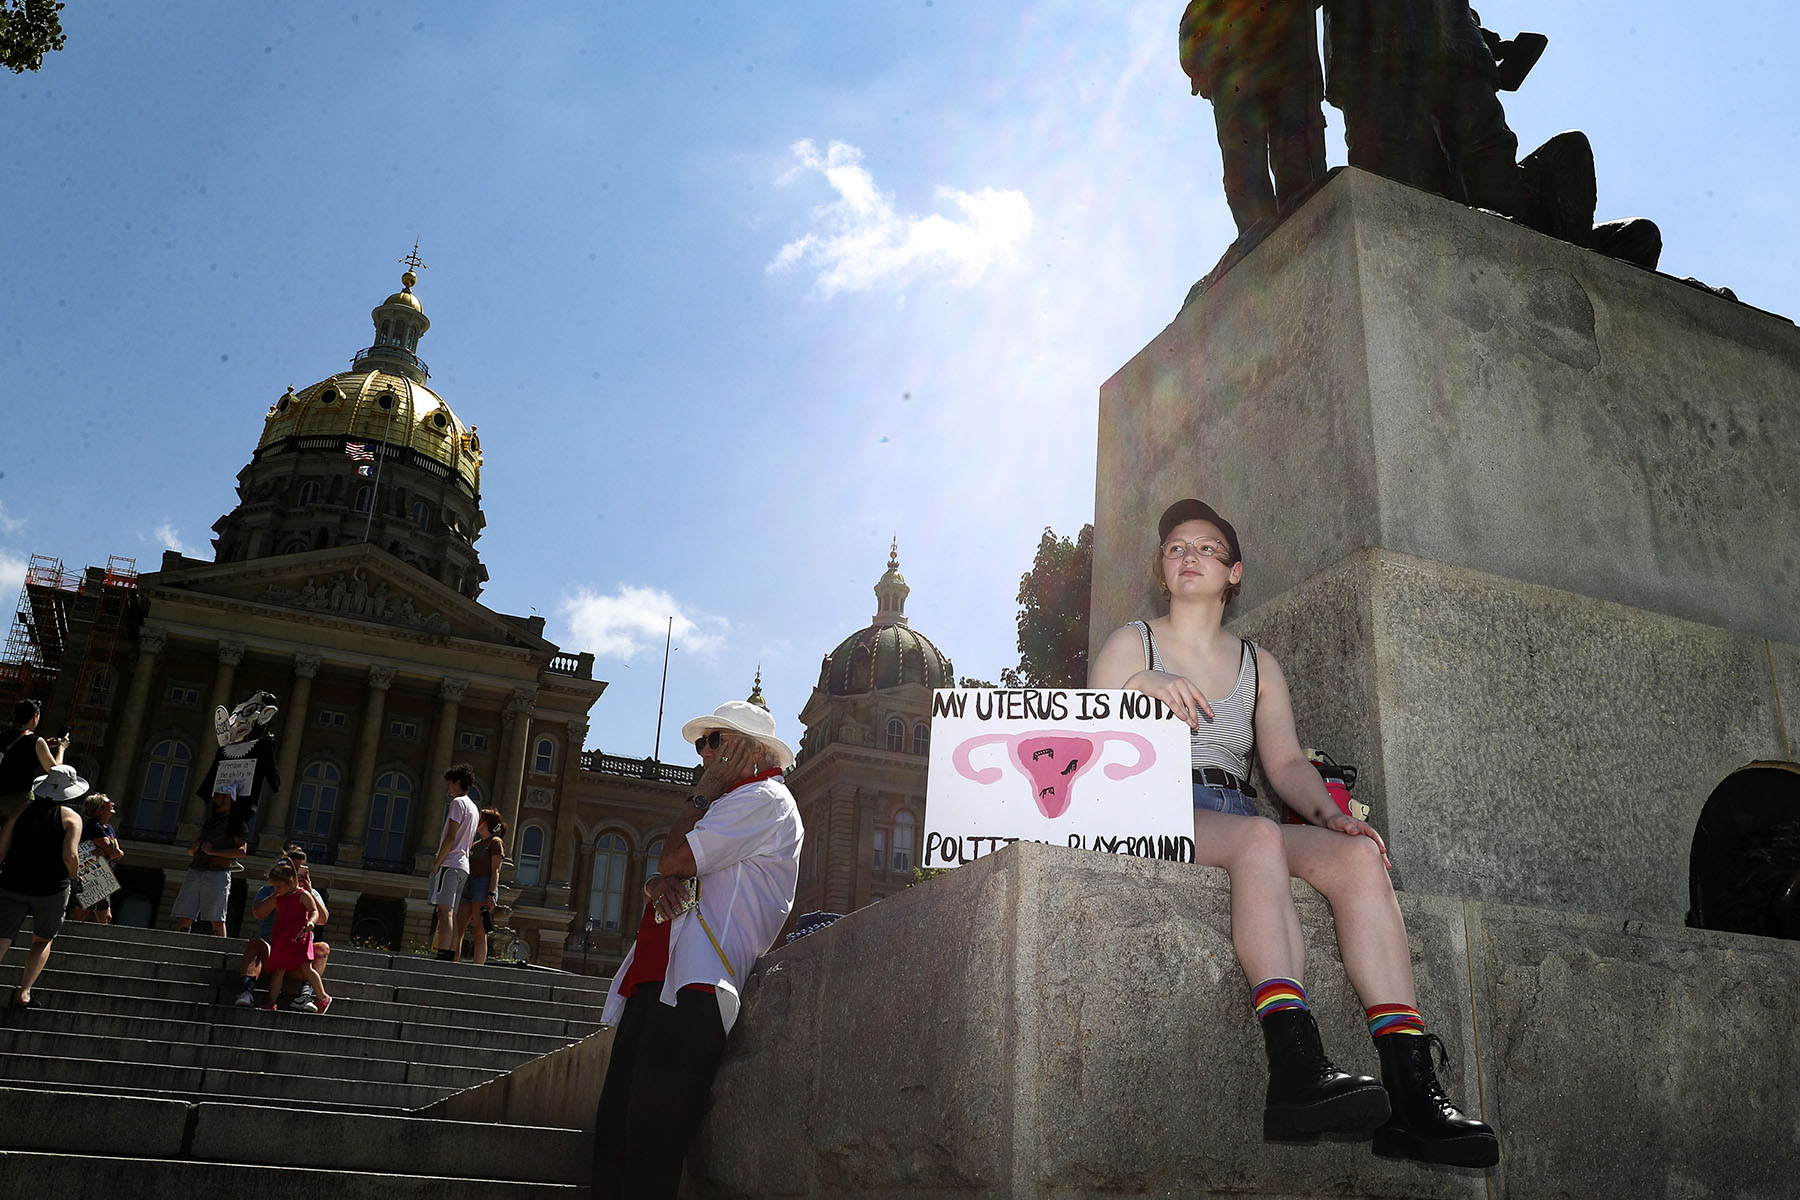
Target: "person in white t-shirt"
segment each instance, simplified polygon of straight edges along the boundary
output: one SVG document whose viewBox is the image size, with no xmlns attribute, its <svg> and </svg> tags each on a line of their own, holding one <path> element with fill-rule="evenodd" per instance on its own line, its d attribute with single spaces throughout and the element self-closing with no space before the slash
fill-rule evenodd
<svg viewBox="0 0 1800 1200">
<path fill-rule="evenodd" d="M 474 784 L 474 773 L 468 763 L 458 763 L 445 772 L 444 778 L 449 798 L 439 847 L 431 874 L 431 902 L 437 913 L 435 941 L 438 960 L 455 962 L 461 947 L 451 941 L 455 927 L 454 917 L 469 877 L 470 851 L 475 838 L 479 811 L 467 794 Z"/>
<path fill-rule="evenodd" d="M 731 701 L 683 726 L 683 737 L 694 741 L 704 765 L 695 792 L 672 825 L 656 872 L 644 884 L 645 907 L 636 941 L 612 981 L 601 1020 L 617 1026 L 597 1115 L 593 1183 L 595 1196 L 676 1197 L 683 1159 L 705 1109 L 729 1032 L 739 1012 L 739 991 L 754 961 L 770 948 L 793 907 L 803 835 L 798 809 L 780 774 L 794 762 L 793 752 L 775 736 L 775 720 L 764 708 L 746 701 Z"/>
</svg>

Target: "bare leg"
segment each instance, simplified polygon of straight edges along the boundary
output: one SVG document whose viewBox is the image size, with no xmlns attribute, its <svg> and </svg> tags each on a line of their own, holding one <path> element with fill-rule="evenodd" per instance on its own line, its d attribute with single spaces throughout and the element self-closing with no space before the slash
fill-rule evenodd
<svg viewBox="0 0 1800 1200">
<path fill-rule="evenodd" d="M 328 943 L 314 941 L 315 958 L 313 965 L 318 975 L 322 977 L 327 969 L 331 948 Z M 314 990 L 318 990 L 316 984 Z"/>
<path fill-rule="evenodd" d="M 477 965 L 484 965 L 488 955 L 488 935 L 484 926 L 480 920 L 480 906 L 477 906 L 476 918 L 470 928 L 473 941 L 473 962 Z"/>
<path fill-rule="evenodd" d="M 1301 981 L 1304 968 L 1304 944 L 1293 902 L 1281 830 L 1268 819 L 1200 810 L 1194 813 L 1196 863 L 1226 868 L 1230 877 L 1233 946 L 1250 983 L 1276 977 Z"/>
<path fill-rule="evenodd" d="M 1365 1006 L 1394 1003 L 1416 1006 L 1416 993 L 1404 921 L 1378 849 L 1371 838 L 1344 835 L 1318 826 L 1281 826 L 1290 870 L 1325 896 L 1332 908 L 1340 951 L 1349 979 Z"/>
<path fill-rule="evenodd" d="M 247 943 L 240 961 L 240 975 L 254 978 L 260 974 L 270 949 L 268 943 L 257 937 Z"/>
<path fill-rule="evenodd" d="M 434 945 L 439 954 L 449 953 L 451 961 L 455 961 L 460 953 L 460 937 L 461 931 L 455 920 L 453 906 L 443 905 L 437 908 L 437 932 Z"/>
<path fill-rule="evenodd" d="M 17 998 L 19 1003 L 26 1003 L 30 998 L 30 992 L 35 981 L 41 973 L 47 961 L 53 942 L 49 940 L 41 940 L 34 937 L 23 965 Z"/>
<path fill-rule="evenodd" d="M 109 904 L 107 907 L 93 910 L 93 919 L 98 923 L 104 925 L 112 923 L 112 910 Z"/>
<path fill-rule="evenodd" d="M 176 918 L 176 930 L 182 932 L 189 932 L 193 924 L 193 918 L 190 917 Z"/>
<path fill-rule="evenodd" d="M 286 971 L 271 968 L 268 972 L 267 977 L 269 1002 L 266 1007 L 272 1010 L 277 1008 L 280 992 L 285 979 Z"/>
<path fill-rule="evenodd" d="M 214 921 L 210 923 L 212 931 L 215 936 L 222 937 L 227 936 L 227 923 L 224 921 Z"/>
<path fill-rule="evenodd" d="M 320 974 L 314 963 L 305 963 L 297 969 L 303 980 L 313 988 L 322 1006 L 329 1004 L 331 998 L 324 988 Z"/>
</svg>

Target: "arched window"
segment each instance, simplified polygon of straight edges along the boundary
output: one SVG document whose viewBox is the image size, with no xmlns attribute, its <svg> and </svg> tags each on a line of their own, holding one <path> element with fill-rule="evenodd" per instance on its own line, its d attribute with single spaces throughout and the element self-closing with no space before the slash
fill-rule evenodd
<svg viewBox="0 0 1800 1200">
<path fill-rule="evenodd" d="M 139 793 L 134 820 L 136 830 L 141 834 L 171 836 L 175 833 L 182 802 L 186 794 L 192 756 L 190 748 L 178 737 L 159 740 L 152 748 Z"/>
<path fill-rule="evenodd" d="M 359 488 L 356 494 L 354 502 L 354 510 L 359 513 L 366 513 L 371 512 L 373 491 L 372 487 L 366 485 Z"/>
<path fill-rule="evenodd" d="M 103 666 L 95 670 L 89 680 L 87 702 L 89 706 L 104 709 L 110 707 L 111 697 L 115 681 L 115 675 L 111 669 Z"/>
<path fill-rule="evenodd" d="M 309 548 L 307 542 L 303 539 L 294 539 L 289 542 L 284 549 L 284 553 L 292 554 L 305 552 Z"/>
<path fill-rule="evenodd" d="M 550 773 L 554 772 L 555 756 L 555 744 L 552 739 L 545 737 L 537 741 L 534 751 L 532 770 L 538 773 Z"/>
<path fill-rule="evenodd" d="M 377 778 L 372 798 L 365 842 L 365 859 L 373 864 L 397 867 L 407 866 L 406 834 L 414 785 L 409 776 L 402 772 L 388 771 Z"/>
<path fill-rule="evenodd" d="M 545 832 L 540 826 L 528 825 L 522 829 L 516 854 L 516 884 L 520 887 L 535 887 L 541 882 L 542 866 Z"/>
<path fill-rule="evenodd" d="M 628 847 L 623 837 L 615 833 L 605 833 L 596 840 L 589 903 L 589 916 L 596 926 L 604 931 L 615 932 L 621 928 L 625 876 L 628 862 Z"/>
<path fill-rule="evenodd" d="M 902 751 L 905 747 L 906 729 L 903 721 L 898 718 L 891 718 L 886 724 L 886 748 L 891 751 Z"/>
<path fill-rule="evenodd" d="M 646 851 L 645 858 L 646 876 L 657 871 L 665 844 L 666 838 L 659 836 L 651 842 Z"/>
<path fill-rule="evenodd" d="M 411 517 L 413 521 L 419 528 L 424 529 L 428 528 L 430 523 L 430 509 L 426 503 L 421 501 L 412 503 L 411 510 Z"/>
<path fill-rule="evenodd" d="M 929 751 L 930 738 L 929 725 L 923 721 L 914 726 L 913 733 L 913 753 L 922 756 L 928 755 Z"/>
<path fill-rule="evenodd" d="M 884 829 L 877 827 L 873 832 L 872 860 L 871 864 L 876 873 L 883 873 L 886 869 L 887 837 Z"/>
<path fill-rule="evenodd" d="M 893 818 L 892 859 L 893 870 L 902 873 L 910 872 L 913 865 L 915 822 L 914 818 L 910 812 L 901 809 Z"/>
<path fill-rule="evenodd" d="M 342 775 L 337 767 L 328 761 L 316 758 L 301 770 L 289 836 L 309 850 L 324 849 L 329 842 L 338 801 Z"/>
<path fill-rule="evenodd" d="M 297 503 L 299 507 L 305 507 L 317 502 L 320 497 L 320 486 L 317 481 L 309 480 L 303 483 L 299 491 Z"/>
</svg>

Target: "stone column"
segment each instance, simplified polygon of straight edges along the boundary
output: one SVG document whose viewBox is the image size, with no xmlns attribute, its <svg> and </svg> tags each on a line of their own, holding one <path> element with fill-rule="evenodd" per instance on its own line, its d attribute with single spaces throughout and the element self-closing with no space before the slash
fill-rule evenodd
<svg viewBox="0 0 1800 1200">
<path fill-rule="evenodd" d="M 212 694 L 212 703 L 202 716 L 204 722 L 200 748 L 194 763 L 196 786 L 210 766 L 212 754 L 217 748 L 215 725 L 216 710 L 222 706 L 228 711 L 235 705 L 232 696 L 236 670 L 247 650 L 243 642 L 223 640 L 218 643 L 218 662 Z M 206 802 L 190 793 L 182 799 L 182 818 L 178 826 L 178 842 L 185 845 L 198 831 Z"/>
<path fill-rule="evenodd" d="M 236 669 L 243 659 L 246 649 L 244 642 L 222 641 L 218 645 L 218 666 L 215 676 L 211 706 L 206 714 L 209 733 L 212 728 L 212 721 L 218 706 L 229 710 L 234 707 L 233 690 Z"/>
<path fill-rule="evenodd" d="M 130 770 L 140 736 L 150 688 L 156 671 L 158 657 L 165 647 L 167 638 L 166 631 L 145 629 L 139 634 L 139 652 L 116 736 L 105 786 L 117 798 L 121 814 L 126 810 L 125 796 L 133 794 Z"/>
<path fill-rule="evenodd" d="M 281 706 L 285 715 L 277 760 L 277 769 L 281 779 L 281 790 L 272 797 L 263 825 L 263 835 L 279 843 L 285 841 L 285 821 L 291 810 L 291 799 L 298 784 L 297 772 L 302 742 L 309 727 L 307 719 L 312 683 L 322 664 L 321 656 L 298 652 L 293 659 L 293 680 L 286 702 Z"/>
<path fill-rule="evenodd" d="M 535 706 L 536 689 L 532 687 L 518 687 L 501 718 L 507 734 L 499 764 L 501 779 L 492 805 L 499 810 L 509 829 L 516 828 L 526 759 L 530 746 L 530 725 Z"/>
<path fill-rule="evenodd" d="M 546 890 L 545 906 L 572 907 L 571 882 L 574 863 L 575 794 L 583 747 L 589 728 L 587 721 L 572 719 L 567 722 L 567 740 L 558 793 L 555 803 L 553 828 L 544 848 L 541 870 L 541 880 Z M 522 831 L 515 831 L 507 844 L 514 848 L 516 861 Z"/>
<path fill-rule="evenodd" d="M 439 685 L 439 706 L 425 771 L 417 794 L 414 839 L 415 870 L 428 871 L 435 857 L 441 833 L 441 820 L 436 818 L 440 805 L 434 803 L 445 794 L 440 775 L 455 761 L 455 738 L 461 702 L 471 682 L 465 678 L 444 678 Z"/>
<path fill-rule="evenodd" d="M 376 758 L 380 746 L 387 693 L 395 676 L 395 668 L 376 664 L 370 668 L 363 718 L 350 774 L 345 787 L 346 806 L 338 828 L 339 863 L 359 866 L 366 838 L 366 826 L 372 795 Z"/>
</svg>

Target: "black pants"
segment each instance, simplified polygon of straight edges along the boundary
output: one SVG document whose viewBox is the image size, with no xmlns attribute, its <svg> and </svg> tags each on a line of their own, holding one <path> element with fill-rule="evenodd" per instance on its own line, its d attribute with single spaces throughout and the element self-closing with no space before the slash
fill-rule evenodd
<svg viewBox="0 0 1800 1200">
<path fill-rule="evenodd" d="M 661 983 L 641 984 L 628 999 L 614 1037 L 608 1069 L 598 1106 L 594 1153 L 593 1196 L 635 1200 L 676 1197 L 686 1151 L 709 1104 L 711 1087 L 727 1040 L 714 993 L 683 988 L 673 1008 L 660 1002 Z"/>
</svg>

